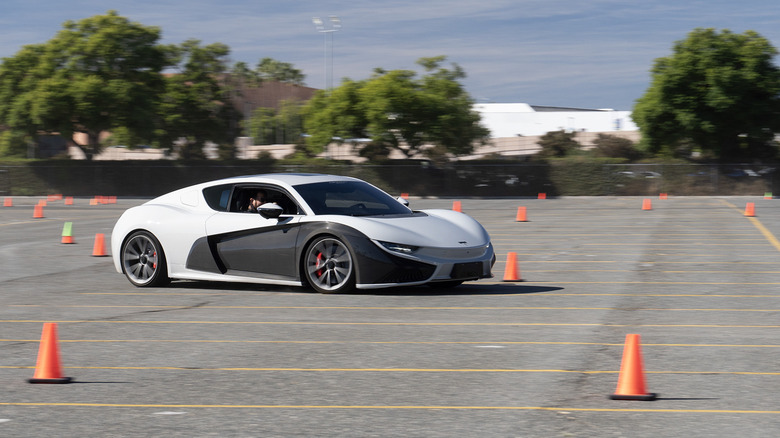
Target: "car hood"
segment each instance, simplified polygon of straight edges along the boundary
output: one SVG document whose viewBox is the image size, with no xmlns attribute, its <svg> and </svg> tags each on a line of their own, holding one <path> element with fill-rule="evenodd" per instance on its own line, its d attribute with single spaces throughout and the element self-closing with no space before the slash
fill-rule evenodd
<svg viewBox="0 0 780 438">
<path fill-rule="evenodd" d="M 367 217 L 340 216 L 336 215 L 318 216 L 318 220 L 327 220 L 349 226 L 361 232 L 371 239 L 417 246 L 436 247 L 474 247 L 483 246 L 489 243 L 490 239 L 488 234 L 481 224 L 466 214 L 449 210 L 423 210 L 409 216 Z"/>
</svg>

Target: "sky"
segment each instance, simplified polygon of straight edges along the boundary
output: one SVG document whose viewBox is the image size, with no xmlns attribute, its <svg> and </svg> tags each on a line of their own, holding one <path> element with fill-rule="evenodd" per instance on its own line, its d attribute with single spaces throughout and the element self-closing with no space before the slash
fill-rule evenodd
<svg viewBox="0 0 780 438">
<path fill-rule="evenodd" d="M 307 87 L 325 88 L 329 64 L 332 68 L 335 86 L 344 78 L 359 80 L 370 77 L 375 68 L 422 71 L 416 62 L 419 58 L 443 55 L 465 70 L 464 86 L 477 103 L 517 103 L 584 108 L 609 108 L 628 112 L 651 84 L 650 70 L 655 59 L 671 55 L 674 42 L 682 40 L 695 28 L 727 29 L 738 34 L 753 29 L 780 49 L 780 2 L 773 0 L 420 0 L 381 1 L 271 0 L 0 0 L 0 58 L 12 57 L 26 44 L 46 43 L 69 20 L 76 21 L 113 10 L 137 23 L 162 29 L 161 43 L 176 44 L 195 38 L 206 44 L 221 42 L 231 47 L 231 62 L 245 61 L 252 68 L 265 56 L 291 64 L 304 73 Z M 341 19 L 341 29 L 331 33 L 318 33 L 311 18 L 333 16 Z M 332 66 L 327 62 L 326 50 L 332 46 Z"/>
</svg>

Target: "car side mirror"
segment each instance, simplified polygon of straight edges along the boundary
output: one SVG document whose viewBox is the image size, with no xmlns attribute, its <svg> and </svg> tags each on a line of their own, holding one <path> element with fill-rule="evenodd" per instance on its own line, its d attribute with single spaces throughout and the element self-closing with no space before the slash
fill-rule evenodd
<svg viewBox="0 0 780 438">
<path fill-rule="evenodd" d="M 407 207 L 409 207 L 409 201 L 406 199 L 402 197 L 397 197 L 396 200 L 403 205 Z"/>
<path fill-rule="evenodd" d="M 278 218 L 283 212 L 283 208 L 275 203 L 268 203 L 260 205 L 257 209 L 258 213 L 263 217 L 267 219 L 274 218 Z"/>
</svg>

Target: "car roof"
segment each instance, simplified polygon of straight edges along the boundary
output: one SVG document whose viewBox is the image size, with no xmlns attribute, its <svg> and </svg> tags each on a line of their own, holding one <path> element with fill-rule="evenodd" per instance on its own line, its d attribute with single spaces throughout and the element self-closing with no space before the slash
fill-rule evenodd
<svg viewBox="0 0 780 438">
<path fill-rule="evenodd" d="M 286 184 L 292 186 L 300 184 L 336 181 L 356 181 L 356 178 L 335 175 L 306 173 L 275 173 L 271 174 L 265 174 L 238 176 L 227 178 L 206 183 L 208 185 L 251 183 L 277 183 Z"/>
</svg>

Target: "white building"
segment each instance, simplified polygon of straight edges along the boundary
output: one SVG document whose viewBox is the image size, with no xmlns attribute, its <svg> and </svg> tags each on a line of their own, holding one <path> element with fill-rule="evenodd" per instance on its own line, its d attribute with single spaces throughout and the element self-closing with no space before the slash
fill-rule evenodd
<svg viewBox="0 0 780 438">
<path fill-rule="evenodd" d="M 552 131 L 564 130 L 568 132 L 595 132 L 608 133 L 622 131 L 638 131 L 638 127 L 633 122 L 630 111 L 617 111 L 609 109 L 581 109 L 530 105 L 525 103 L 482 103 L 474 105 L 474 110 L 481 115 L 483 125 L 491 131 L 491 138 L 502 138 L 524 136 L 540 136 Z"/>
</svg>

